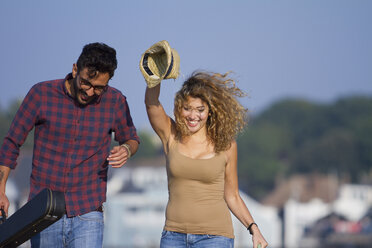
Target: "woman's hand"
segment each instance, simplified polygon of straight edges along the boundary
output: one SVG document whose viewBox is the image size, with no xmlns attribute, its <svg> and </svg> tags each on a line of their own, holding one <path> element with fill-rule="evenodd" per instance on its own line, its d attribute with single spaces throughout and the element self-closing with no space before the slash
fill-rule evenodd
<svg viewBox="0 0 372 248">
<path fill-rule="evenodd" d="M 253 225 L 251 228 L 252 233 L 252 237 L 253 247 L 256 248 L 266 248 L 268 245 L 267 241 L 265 239 L 261 233 L 257 225 Z"/>
</svg>

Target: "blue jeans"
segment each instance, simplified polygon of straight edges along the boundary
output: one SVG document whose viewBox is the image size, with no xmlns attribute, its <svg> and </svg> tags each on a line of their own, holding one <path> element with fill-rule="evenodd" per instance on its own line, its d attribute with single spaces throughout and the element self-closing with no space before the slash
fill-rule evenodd
<svg viewBox="0 0 372 248">
<path fill-rule="evenodd" d="M 64 247 L 73 248 L 101 248 L 103 244 L 103 229 L 104 225 L 102 212 L 94 211 L 85 214 L 69 218 L 65 215 L 59 220 L 38 234 L 37 234 L 31 238 L 31 246 L 34 248 L 45 248 L 49 247 L 58 248 L 66 248 Z"/>
<path fill-rule="evenodd" d="M 193 234 L 180 233 L 176 232 L 168 231 L 164 230 L 161 237 L 160 248 L 212 248 L 210 247 L 217 248 L 234 248 L 234 239 L 222 236 L 215 235 Z"/>
</svg>

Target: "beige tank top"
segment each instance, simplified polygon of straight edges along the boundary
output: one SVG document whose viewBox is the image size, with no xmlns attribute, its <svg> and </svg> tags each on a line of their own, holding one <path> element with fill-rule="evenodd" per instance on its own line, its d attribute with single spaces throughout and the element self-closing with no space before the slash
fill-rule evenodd
<svg viewBox="0 0 372 248">
<path fill-rule="evenodd" d="M 222 152 L 209 159 L 193 159 L 179 153 L 177 147 L 178 142 L 174 142 L 170 149 L 167 158 L 167 165 L 169 200 L 167 204 L 165 230 L 184 233 L 201 234 L 219 235 L 231 238 L 234 238 L 234 234 L 230 212 L 224 199 L 224 181 L 226 161 Z"/>
</svg>

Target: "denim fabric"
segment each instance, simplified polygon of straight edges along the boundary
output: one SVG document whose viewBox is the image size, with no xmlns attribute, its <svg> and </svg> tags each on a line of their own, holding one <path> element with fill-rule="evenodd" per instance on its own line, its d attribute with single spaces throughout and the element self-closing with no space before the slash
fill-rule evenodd
<svg viewBox="0 0 372 248">
<path fill-rule="evenodd" d="M 44 248 L 48 247 L 59 248 L 101 248 L 103 244 L 103 229 L 104 225 L 102 212 L 94 211 L 82 215 L 68 218 L 65 214 L 61 219 L 31 238 L 31 246 L 34 248 Z"/>
<path fill-rule="evenodd" d="M 215 235 L 211 235 L 205 234 L 207 235 L 197 234 L 188 234 L 169 231 L 164 230 L 162 233 L 160 248 L 212 248 L 210 247 L 217 248 L 234 248 L 234 239 L 222 236 Z"/>
</svg>

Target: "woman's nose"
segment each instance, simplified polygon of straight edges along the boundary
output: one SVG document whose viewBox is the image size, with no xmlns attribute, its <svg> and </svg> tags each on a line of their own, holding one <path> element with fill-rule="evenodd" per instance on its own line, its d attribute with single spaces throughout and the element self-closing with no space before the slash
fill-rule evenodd
<svg viewBox="0 0 372 248">
<path fill-rule="evenodd" d="M 190 116 L 193 118 L 199 117 L 200 115 L 198 111 L 193 109 L 194 110 L 191 110 Z"/>
</svg>

